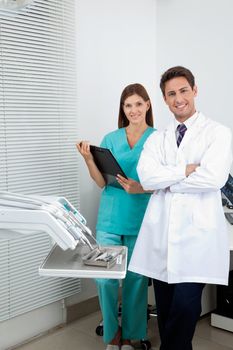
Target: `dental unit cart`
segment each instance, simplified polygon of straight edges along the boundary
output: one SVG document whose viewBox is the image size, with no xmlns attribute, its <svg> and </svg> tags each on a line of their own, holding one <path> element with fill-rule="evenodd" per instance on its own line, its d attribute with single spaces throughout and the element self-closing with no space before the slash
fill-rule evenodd
<svg viewBox="0 0 233 350">
<path fill-rule="evenodd" d="M 86 225 L 86 220 L 74 206 L 64 197 L 28 196 L 7 192 L 0 192 L 0 237 L 11 239 L 15 237 L 24 236 L 30 234 L 38 234 L 41 232 L 47 232 L 55 243 L 48 255 L 39 268 L 39 274 L 43 276 L 89 278 L 105 278 L 122 279 L 126 276 L 127 260 L 127 248 L 123 246 L 99 246 L 93 236 L 91 231 Z"/>
</svg>

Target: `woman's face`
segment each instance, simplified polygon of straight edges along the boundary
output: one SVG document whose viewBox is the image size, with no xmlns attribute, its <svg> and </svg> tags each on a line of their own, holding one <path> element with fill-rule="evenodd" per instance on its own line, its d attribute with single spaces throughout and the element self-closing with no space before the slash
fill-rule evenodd
<svg viewBox="0 0 233 350">
<path fill-rule="evenodd" d="M 125 99 L 123 106 L 123 109 L 127 119 L 128 119 L 130 125 L 131 124 L 137 124 L 139 125 L 143 123 L 146 123 L 146 114 L 150 107 L 150 102 L 149 100 L 145 102 L 143 98 L 140 96 L 136 94 L 134 94 Z"/>
</svg>

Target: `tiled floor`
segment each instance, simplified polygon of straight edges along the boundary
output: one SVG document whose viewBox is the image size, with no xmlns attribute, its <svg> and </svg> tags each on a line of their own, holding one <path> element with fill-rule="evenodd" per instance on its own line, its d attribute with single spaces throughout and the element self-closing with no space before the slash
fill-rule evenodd
<svg viewBox="0 0 233 350">
<path fill-rule="evenodd" d="M 17 350 L 104 350 L 105 347 L 100 336 L 96 335 L 95 330 L 101 318 L 100 312 L 97 312 L 90 315 L 70 324 L 66 327 L 62 328 L 22 346 L 18 347 Z M 194 350 L 228 350 L 233 349 L 233 333 L 218 329 L 210 326 L 210 320 L 208 316 L 200 320 L 197 327 L 193 343 Z M 159 339 L 158 335 L 157 322 L 155 318 L 153 318 L 149 321 L 148 328 L 148 334 L 152 345 L 152 349 L 159 350 Z M 140 349 L 140 343 L 135 344 L 136 349 Z"/>
</svg>

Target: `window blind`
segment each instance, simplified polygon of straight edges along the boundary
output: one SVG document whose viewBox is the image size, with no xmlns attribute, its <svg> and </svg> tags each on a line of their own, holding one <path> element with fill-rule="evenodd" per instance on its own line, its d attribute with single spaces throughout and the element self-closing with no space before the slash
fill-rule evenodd
<svg viewBox="0 0 233 350">
<path fill-rule="evenodd" d="M 16 12 L 0 9 L 0 190 L 26 194 L 52 195 L 65 197 L 78 207 L 79 198 L 78 185 L 78 171 L 77 156 L 75 148 L 78 127 L 77 122 L 75 56 L 75 23 L 74 12 L 75 0 L 34 0 L 25 8 L 21 9 Z M 80 280 L 76 279 L 47 278 L 38 276 L 38 268 L 50 249 L 51 245 L 49 237 L 44 233 L 28 235 L 24 238 L 12 240 L 0 239 L 0 321 L 23 313 L 58 300 L 80 291 Z"/>
</svg>

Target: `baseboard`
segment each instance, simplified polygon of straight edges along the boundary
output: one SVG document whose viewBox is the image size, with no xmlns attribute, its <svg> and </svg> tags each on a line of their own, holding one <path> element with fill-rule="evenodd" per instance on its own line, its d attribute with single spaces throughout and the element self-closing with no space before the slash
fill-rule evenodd
<svg viewBox="0 0 233 350">
<path fill-rule="evenodd" d="M 99 303 L 97 295 L 96 297 L 91 298 L 79 303 L 72 305 L 70 305 L 66 307 L 67 317 L 67 323 L 69 323 L 88 315 L 92 313 L 100 310 Z"/>
<path fill-rule="evenodd" d="M 212 313 L 211 316 L 211 324 L 212 326 L 220 328 L 228 331 L 233 332 L 233 318 L 223 316 L 216 313 Z"/>
</svg>

